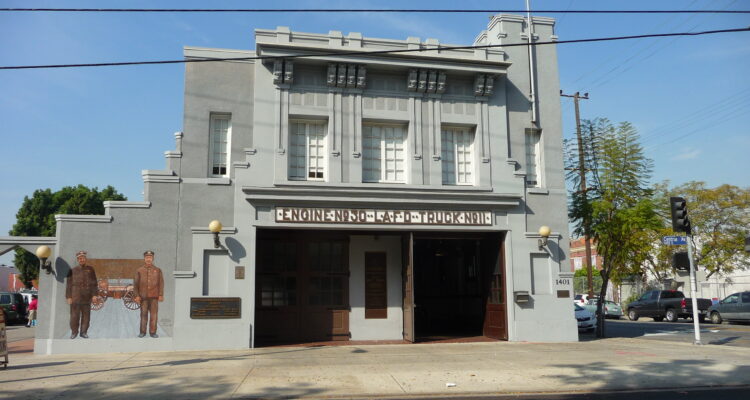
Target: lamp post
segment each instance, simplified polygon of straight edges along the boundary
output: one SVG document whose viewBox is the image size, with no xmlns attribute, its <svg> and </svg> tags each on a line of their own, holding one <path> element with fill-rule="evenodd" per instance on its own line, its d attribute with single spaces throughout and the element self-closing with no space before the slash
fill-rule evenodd
<svg viewBox="0 0 750 400">
<path fill-rule="evenodd" d="M 538 247 L 540 251 L 544 249 L 548 242 L 548 239 L 551 233 L 551 229 L 547 226 L 541 226 L 538 232 L 541 237 L 538 241 Z"/>
<path fill-rule="evenodd" d="M 219 240 L 219 234 L 222 229 L 222 225 L 220 221 L 216 220 L 214 220 L 209 223 L 209 229 L 212 234 L 213 234 L 214 240 L 214 248 L 220 248 L 221 244 Z"/>
<path fill-rule="evenodd" d="M 40 270 L 45 270 L 46 274 L 51 274 L 52 270 L 51 263 L 48 259 L 51 254 L 51 248 L 45 245 L 42 245 L 37 248 L 35 252 L 36 256 L 40 259 Z"/>
</svg>

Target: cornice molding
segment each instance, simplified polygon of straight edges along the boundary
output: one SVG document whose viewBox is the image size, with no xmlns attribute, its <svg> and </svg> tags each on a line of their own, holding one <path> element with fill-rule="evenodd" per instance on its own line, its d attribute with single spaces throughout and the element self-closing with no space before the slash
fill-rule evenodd
<svg viewBox="0 0 750 400">
<path fill-rule="evenodd" d="M 55 216 L 55 220 L 59 222 L 80 222 L 103 223 L 111 223 L 114 217 L 107 215 L 63 215 L 59 214 Z"/>
</svg>

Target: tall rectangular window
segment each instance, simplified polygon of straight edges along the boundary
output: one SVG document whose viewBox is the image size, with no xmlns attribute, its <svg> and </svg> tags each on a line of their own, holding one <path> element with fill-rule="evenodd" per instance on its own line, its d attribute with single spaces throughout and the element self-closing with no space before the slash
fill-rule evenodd
<svg viewBox="0 0 750 400">
<path fill-rule="evenodd" d="M 227 114 L 212 114 L 210 118 L 210 159 L 209 163 L 211 176 L 228 176 L 228 157 L 229 145 L 231 134 L 231 115 Z"/>
<path fill-rule="evenodd" d="M 473 147 L 474 135 L 470 128 L 466 128 L 451 127 L 442 129 L 441 137 L 442 183 L 445 185 L 469 185 L 473 184 Z"/>
<path fill-rule="evenodd" d="M 289 178 L 296 180 L 325 180 L 326 176 L 325 169 L 326 169 L 325 144 L 327 125 L 325 121 L 292 121 L 290 125 Z"/>
<path fill-rule="evenodd" d="M 373 124 L 365 124 L 363 128 L 363 182 L 390 182 L 401 183 L 405 182 L 406 158 L 406 127 L 399 125 Z"/>
<path fill-rule="evenodd" d="M 525 141 L 526 153 L 525 157 L 526 171 L 527 175 L 526 178 L 528 186 L 536 187 L 540 186 L 540 180 L 539 180 L 541 160 L 540 149 L 540 145 L 541 131 L 534 129 L 527 129 L 525 133 Z"/>
</svg>

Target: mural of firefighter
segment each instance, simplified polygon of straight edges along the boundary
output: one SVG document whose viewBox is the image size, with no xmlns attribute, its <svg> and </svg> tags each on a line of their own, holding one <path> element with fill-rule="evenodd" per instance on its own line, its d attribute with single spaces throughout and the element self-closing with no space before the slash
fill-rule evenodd
<svg viewBox="0 0 750 400">
<path fill-rule="evenodd" d="M 84 265 L 88 267 L 86 274 L 76 274 L 76 268 L 82 269 L 80 263 L 70 271 L 67 284 L 69 288 L 68 301 L 71 306 L 71 329 L 66 336 L 74 339 L 77 335 L 82 338 L 125 338 L 144 337 L 146 333 L 146 326 L 151 337 L 167 336 L 165 332 L 158 326 L 158 302 L 163 301 L 164 282 L 161 270 L 153 265 L 153 252 L 147 251 L 142 259 L 84 259 Z M 86 281 L 87 293 L 79 293 L 81 298 L 88 298 L 86 304 L 75 305 L 71 302 L 75 288 L 83 284 L 84 277 Z M 80 327 L 74 331 L 73 326 L 74 318 L 80 319 Z M 142 277 L 140 292 L 136 286 L 139 282 L 138 276 Z M 81 283 L 76 285 L 75 277 L 79 275 L 83 277 L 78 279 Z M 74 313 L 74 307 L 79 313 Z M 152 321 L 147 321 L 150 315 Z M 145 303 L 146 308 L 142 310 Z"/>
</svg>

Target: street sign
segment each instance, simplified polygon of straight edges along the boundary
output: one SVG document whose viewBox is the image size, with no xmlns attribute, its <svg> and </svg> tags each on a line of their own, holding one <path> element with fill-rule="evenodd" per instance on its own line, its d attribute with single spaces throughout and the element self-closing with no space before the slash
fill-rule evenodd
<svg viewBox="0 0 750 400">
<path fill-rule="evenodd" d="M 666 245 L 686 245 L 687 243 L 687 237 L 685 236 L 666 236 L 662 237 L 662 243 Z"/>
</svg>

